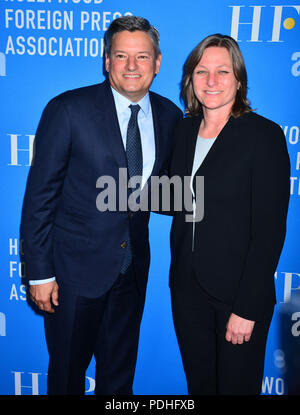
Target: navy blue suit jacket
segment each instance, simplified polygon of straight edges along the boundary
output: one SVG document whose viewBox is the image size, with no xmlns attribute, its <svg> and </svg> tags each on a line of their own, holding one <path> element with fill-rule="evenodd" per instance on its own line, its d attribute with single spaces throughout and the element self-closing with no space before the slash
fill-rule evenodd
<svg viewBox="0 0 300 415">
<path fill-rule="evenodd" d="M 26 278 L 37 280 L 55 276 L 59 284 L 71 284 L 80 288 L 81 295 L 92 296 L 100 296 L 110 288 L 119 274 L 125 251 L 123 242 L 127 240 L 130 231 L 133 250 L 134 263 L 141 289 L 146 288 L 150 256 L 149 252 L 148 233 L 149 212 L 100 212 L 96 206 L 96 199 L 101 189 L 96 188 L 96 182 L 99 177 L 105 175 L 114 177 L 118 190 L 119 169 L 127 167 L 126 156 L 120 131 L 113 97 L 109 83 L 106 81 L 100 84 L 65 92 L 49 102 L 44 111 L 36 133 L 35 155 L 33 164 L 30 170 L 24 200 L 21 227 L 26 266 Z M 174 127 L 182 114 L 178 107 L 166 98 L 150 92 L 150 98 L 153 115 L 156 157 L 152 175 L 158 175 L 167 173 L 170 160 Z"/>
</svg>

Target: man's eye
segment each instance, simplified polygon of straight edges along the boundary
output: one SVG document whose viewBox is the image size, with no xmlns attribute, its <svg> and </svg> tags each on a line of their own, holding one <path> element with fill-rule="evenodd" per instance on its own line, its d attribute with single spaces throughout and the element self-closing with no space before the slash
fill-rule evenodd
<svg viewBox="0 0 300 415">
<path fill-rule="evenodd" d="M 147 55 L 139 55 L 138 58 L 140 60 L 145 60 L 149 59 L 149 56 Z"/>
</svg>

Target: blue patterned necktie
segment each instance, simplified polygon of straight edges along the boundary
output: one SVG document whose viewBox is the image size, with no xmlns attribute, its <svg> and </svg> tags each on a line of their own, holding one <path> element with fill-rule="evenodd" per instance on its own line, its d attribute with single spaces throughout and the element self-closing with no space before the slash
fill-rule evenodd
<svg viewBox="0 0 300 415">
<path fill-rule="evenodd" d="M 137 119 L 140 106 L 138 105 L 130 105 L 129 107 L 131 110 L 131 116 L 129 120 L 127 131 L 126 146 L 126 151 L 128 170 L 129 179 L 134 176 L 142 176 L 143 166 L 143 162 L 141 140 L 139 128 Z M 121 273 L 124 274 L 128 268 L 131 263 L 132 259 L 132 253 L 130 237 L 127 242 L 126 250 L 125 255 L 124 262 L 121 268 Z"/>
<path fill-rule="evenodd" d="M 139 110 L 140 110 L 140 105 L 130 105 L 129 107 L 131 110 L 131 116 L 128 124 L 126 146 L 126 151 L 128 166 L 128 170 L 129 178 L 136 176 L 142 176 L 143 162 L 141 140 L 140 133 L 137 119 Z"/>
</svg>

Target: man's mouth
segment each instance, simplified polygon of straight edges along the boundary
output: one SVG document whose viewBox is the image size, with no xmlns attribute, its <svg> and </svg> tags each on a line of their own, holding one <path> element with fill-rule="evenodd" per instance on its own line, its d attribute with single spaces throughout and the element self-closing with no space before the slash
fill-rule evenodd
<svg viewBox="0 0 300 415">
<path fill-rule="evenodd" d="M 141 77 L 141 75 L 137 74 L 124 74 L 123 77 L 127 79 L 137 79 Z"/>
</svg>

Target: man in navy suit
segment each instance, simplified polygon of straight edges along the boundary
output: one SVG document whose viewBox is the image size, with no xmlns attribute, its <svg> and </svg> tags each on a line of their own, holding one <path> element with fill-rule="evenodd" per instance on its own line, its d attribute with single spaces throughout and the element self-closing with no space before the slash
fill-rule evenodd
<svg viewBox="0 0 300 415">
<path fill-rule="evenodd" d="M 104 176 L 113 178 L 117 190 L 120 184 L 120 168 L 138 172 L 137 164 L 141 166 L 142 186 L 152 177 L 167 174 L 171 154 L 173 130 L 182 113 L 171 101 L 148 90 L 160 67 L 161 57 L 158 32 L 147 20 L 127 15 L 112 22 L 105 36 L 105 67 L 109 78 L 103 83 L 66 92 L 52 99 L 44 110 L 36 135 L 36 153 L 29 175 L 24 200 L 21 228 L 31 298 L 45 314 L 45 330 L 49 353 L 48 394 L 85 394 L 85 372 L 94 354 L 96 362 L 96 394 L 131 394 L 136 362 L 140 325 L 144 304 L 150 258 L 148 235 L 149 211 L 123 209 L 100 211 L 95 203 L 100 191 L 96 184 L 98 179 Z M 126 149 L 132 138 L 139 145 Z M 134 118 L 132 104 L 135 108 L 139 105 Z M 116 205 L 120 202 L 116 194 Z"/>
</svg>

